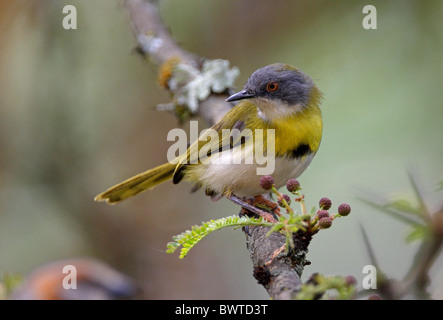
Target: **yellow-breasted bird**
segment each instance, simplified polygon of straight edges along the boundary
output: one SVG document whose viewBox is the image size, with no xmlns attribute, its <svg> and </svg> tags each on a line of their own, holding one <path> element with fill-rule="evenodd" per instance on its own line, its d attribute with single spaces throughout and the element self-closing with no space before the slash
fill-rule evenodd
<svg viewBox="0 0 443 320">
<path fill-rule="evenodd" d="M 224 115 L 222 119 L 190 146 L 187 151 L 174 160 L 139 174 L 115 186 L 96 196 L 94 200 L 116 203 L 172 179 L 174 185 L 184 180 L 194 184 L 193 191 L 203 188 L 207 194 L 216 199 L 224 196 L 246 208 L 260 214 L 258 210 L 248 204 L 240 198 L 257 196 L 266 193 L 260 185 L 257 168 L 264 167 L 258 162 L 257 149 L 261 147 L 268 158 L 276 161 L 272 174 L 277 188 L 283 186 L 288 179 L 297 178 L 308 166 L 319 148 L 322 135 L 322 118 L 319 106 L 322 94 L 309 76 L 293 67 L 288 65 L 277 63 L 256 70 L 249 78 L 243 90 L 229 97 L 227 101 L 239 101 L 237 105 Z M 225 135 L 225 128 L 238 134 Z M 251 135 L 237 133 L 240 132 L 251 132 Z M 274 129 L 272 136 L 267 129 Z M 253 161 L 246 161 L 252 157 Z"/>
</svg>

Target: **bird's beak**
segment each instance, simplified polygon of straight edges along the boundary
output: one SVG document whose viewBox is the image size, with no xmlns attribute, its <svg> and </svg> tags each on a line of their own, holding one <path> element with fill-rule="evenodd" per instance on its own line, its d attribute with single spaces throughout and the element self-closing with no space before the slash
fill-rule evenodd
<svg viewBox="0 0 443 320">
<path fill-rule="evenodd" d="M 235 101 L 243 99 L 251 98 L 256 97 L 256 94 L 251 93 L 245 90 L 244 90 L 242 91 L 241 91 L 232 95 L 227 99 L 225 100 L 228 102 Z"/>
</svg>

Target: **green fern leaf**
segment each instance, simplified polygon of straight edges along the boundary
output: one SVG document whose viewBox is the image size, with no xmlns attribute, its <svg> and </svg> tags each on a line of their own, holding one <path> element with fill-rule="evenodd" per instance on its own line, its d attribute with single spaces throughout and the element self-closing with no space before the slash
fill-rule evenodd
<svg viewBox="0 0 443 320">
<path fill-rule="evenodd" d="M 173 241 L 168 243 L 166 253 L 173 253 L 181 246 L 180 257 L 178 258 L 183 259 L 196 244 L 206 236 L 212 232 L 223 228 L 230 227 L 255 226 L 273 226 L 273 223 L 265 221 L 262 218 L 258 219 L 248 217 L 230 216 L 215 220 L 211 220 L 207 222 L 203 222 L 200 226 L 192 226 L 191 230 L 188 230 L 180 234 L 173 237 Z"/>
</svg>

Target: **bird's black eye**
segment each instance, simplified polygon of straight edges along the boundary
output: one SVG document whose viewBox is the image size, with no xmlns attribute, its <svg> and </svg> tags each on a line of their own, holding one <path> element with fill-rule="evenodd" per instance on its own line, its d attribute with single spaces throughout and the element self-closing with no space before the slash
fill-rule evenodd
<svg viewBox="0 0 443 320">
<path fill-rule="evenodd" d="M 279 85 L 277 82 L 271 82 L 269 84 L 268 82 L 266 89 L 268 90 L 266 91 L 272 92 L 277 90 Z"/>
</svg>

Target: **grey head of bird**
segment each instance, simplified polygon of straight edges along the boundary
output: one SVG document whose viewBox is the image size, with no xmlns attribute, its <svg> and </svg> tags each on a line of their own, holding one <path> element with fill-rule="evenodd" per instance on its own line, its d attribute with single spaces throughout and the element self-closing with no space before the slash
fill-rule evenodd
<svg viewBox="0 0 443 320">
<path fill-rule="evenodd" d="M 309 102 L 311 97 L 311 93 L 315 85 L 312 79 L 306 74 L 291 66 L 279 63 L 266 66 L 255 71 L 249 78 L 243 89 L 239 92 L 229 97 L 226 101 L 235 101 L 243 99 L 263 98 L 264 99 L 281 103 L 291 106 L 306 106 Z"/>
</svg>

